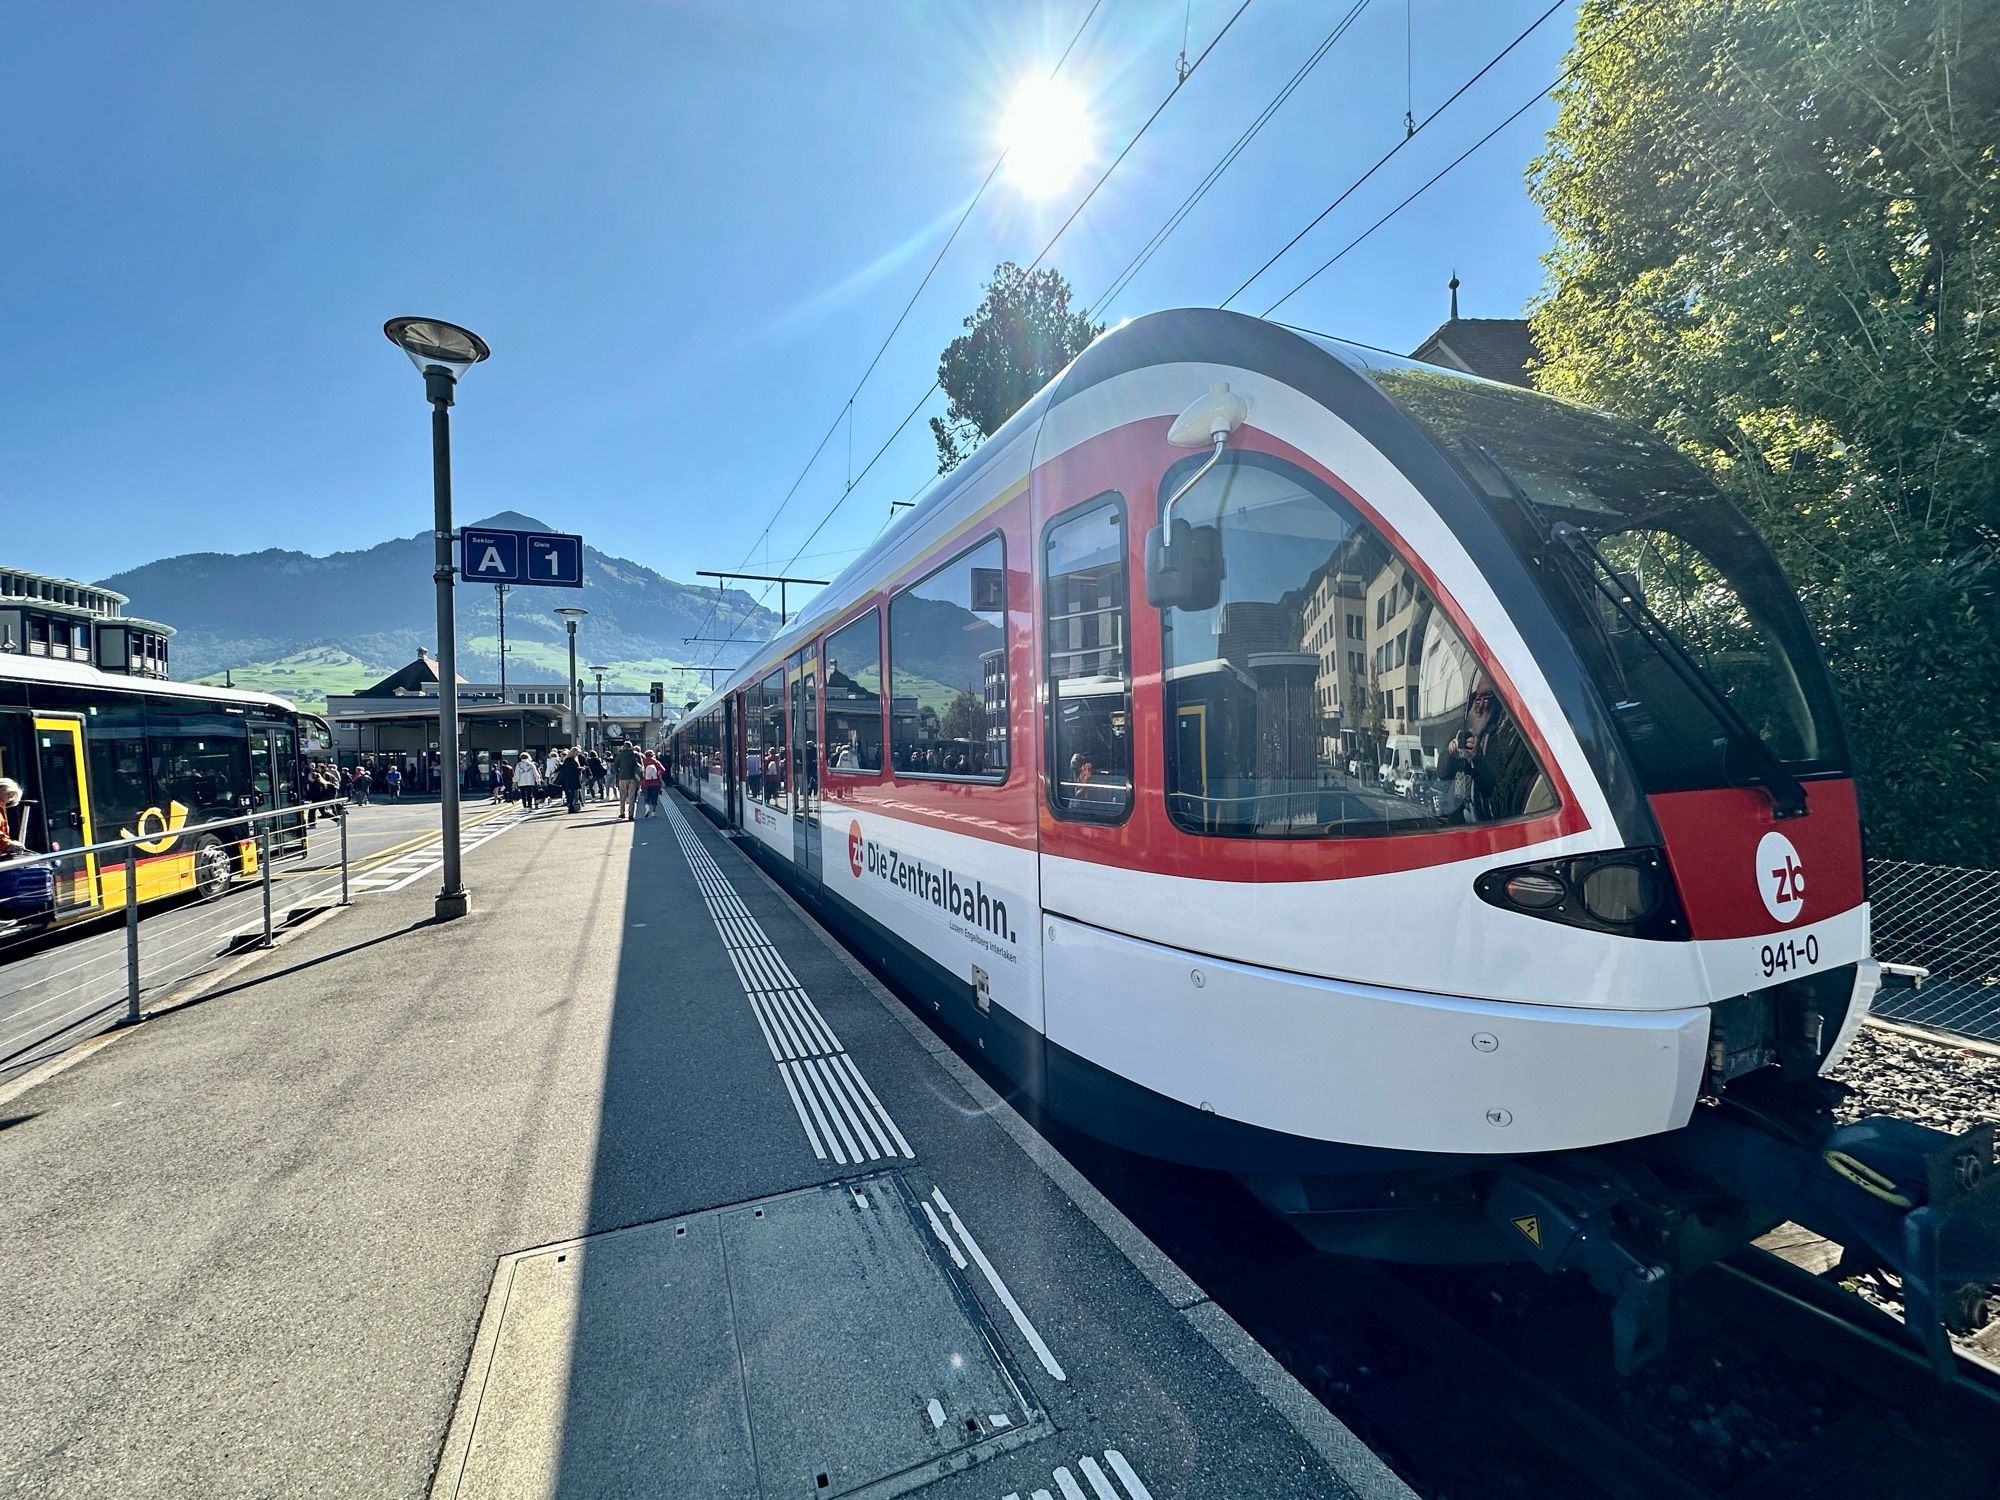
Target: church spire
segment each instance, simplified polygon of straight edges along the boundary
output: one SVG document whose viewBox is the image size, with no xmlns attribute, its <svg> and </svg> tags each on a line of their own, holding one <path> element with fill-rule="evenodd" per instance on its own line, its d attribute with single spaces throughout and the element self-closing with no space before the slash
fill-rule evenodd
<svg viewBox="0 0 2000 1500">
<path fill-rule="evenodd" d="M 1460 282 L 1454 269 L 1448 284 L 1450 295 L 1450 319 L 1456 322 L 1459 318 L 1458 293 Z"/>
</svg>

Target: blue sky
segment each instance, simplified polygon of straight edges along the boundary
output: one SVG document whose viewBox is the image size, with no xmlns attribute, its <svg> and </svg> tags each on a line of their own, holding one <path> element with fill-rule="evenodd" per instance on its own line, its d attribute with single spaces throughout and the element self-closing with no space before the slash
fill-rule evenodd
<svg viewBox="0 0 2000 1500">
<path fill-rule="evenodd" d="M 999 117 L 1020 79 L 1053 66 L 1090 1 L 476 4 L 75 3 L 19 8 L 0 65 L 0 185 L 8 205 L 8 274 L 0 288 L 0 489 L 9 564 L 90 579 L 179 551 L 360 547 L 428 524 L 428 427 L 418 377 L 378 330 L 394 314 L 441 315 L 482 332 L 495 357 L 466 379 L 453 421 L 459 517 L 517 508 L 675 576 L 741 564 L 997 154 Z M 1548 0 L 1375 0 L 1107 313 L 1218 302 L 1401 135 L 1407 89 L 1420 119 L 1545 9 Z M 1103 0 L 1061 75 L 1085 95 L 1095 152 L 1068 192 L 1042 203 L 995 182 L 852 407 L 854 467 L 871 457 L 921 392 L 997 261 L 1031 257 L 1170 89 L 1187 13 L 1192 55 L 1217 33 L 1241 0 Z M 1545 101 L 1279 311 L 1278 316 L 1392 348 L 1411 348 L 1442 319 L 1454 267 L 1467 316 L 1513 316 L 1540 286 L 1547 235 L 1522 183 L 1554 112 Z M 1086 301 L 1096 298 L 1337 21 L 1351 0 L 1254 0 L 1049 256 Z M 1234 304 L 1256 313 L 1559 73 L 1575 17 L 1567 4 Z M 934 471 L 933 443 L 920 417 L 852 492 L 794 571 L 837 570 Z M 750 561 L 782 564 L 847 487 L 844 424 Z"/>
</svg>

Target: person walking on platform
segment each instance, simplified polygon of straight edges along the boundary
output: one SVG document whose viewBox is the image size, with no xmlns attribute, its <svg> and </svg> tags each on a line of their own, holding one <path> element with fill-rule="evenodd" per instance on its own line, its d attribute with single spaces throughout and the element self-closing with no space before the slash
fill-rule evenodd
<svg viewBox="0 0 2000 1500">
<path fill-rule="evenodd" d="M 645 753 L 639 769 L 640 789 L 644 804 L 646 817 L 651 818 L 657 813 L 665 778 L 664 768 L 651 750 Z"/>
<path fill-rule="evenodd" d="M 368 762 L 362 761 L 355 766 L 352 781 L 355 805 L 364 807 L 368 806 L 372 787 L 372 775 Z"/>
<path fill-rule="evenodd" d="M 618 820 L 630 820 L 635 816 L 639 768 L 638 758 L 630 744 L 621 741 L 613 755 L 613 773 L 617 788 L 619 805 Z"/>
<path fill-rule="evenodd" d="M 385 783 L 388 796 L 392 802 L 399 800 L 403 777 L 402 770 L 392 761 L 385 772 Z"/>
<path fill-rule="evenodd" d="M 530 752 L 522 752 L 514 774 L 513 785 L 521 802 L 531 810 L 538 801 L 540 776 L 534 757 Z"/>
<path fill-rule="evenodd" d="M 586 778 L 589 794 L 595 800 L 603 800 L 606 794 L 607 768 L 601 756 L 594 750 L 585 752 Z"/>
<path fill-rule="evenodd" d="M 572 748 L 563 758 L 556 772 L 556 785 L 562 789 L 567 813 L 573 814 L 581 810 L 584 766 L 579 753 Z"/>
</svg>

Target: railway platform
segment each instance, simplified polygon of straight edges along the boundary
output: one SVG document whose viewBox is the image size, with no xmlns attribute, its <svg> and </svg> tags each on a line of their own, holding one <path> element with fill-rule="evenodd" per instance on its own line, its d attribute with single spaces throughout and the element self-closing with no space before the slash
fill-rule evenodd
<svg viewBox="0 0 2000 1500">
<path fill-rule="evenodd" d="M 0 1254 L 22 1273 L 0 1280 L 0 1378 L 15 1418 L 0 1426 L 0 1492 L 31 1494 L 648 1495 L 1065 1500 L 1405 1495 L 1399 1481 L 1013 1112 L 968 1066 L 686 805 L 669 795 L 658 818 L 619 824 L 605 805 L 531 822 L 466 859 L 473 915 L 434 925 L 428 887 L 382 891 L 226 976 L 199 1002 L 88 1047 L 66 1069 L 0 1089 Z"/>
</svg>

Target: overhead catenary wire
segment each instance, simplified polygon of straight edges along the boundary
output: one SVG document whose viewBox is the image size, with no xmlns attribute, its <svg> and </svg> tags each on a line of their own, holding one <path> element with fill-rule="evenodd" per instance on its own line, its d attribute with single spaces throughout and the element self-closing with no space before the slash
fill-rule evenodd
<svg viewBox="0 0 2000 1500">
<path fill-rule="evenodd" d="M 1401 212 L 1578 72 L 1600 50 L 1623 35 L 1645 11 L 1646 7 L 1635 7 L 1622 23 L 1569 64 L 1552 82 L 1540 89 L 1443 167 L 1266 308 L 1260 316 L 1267 317 Z"/>
<path fill-rule="evenodd" d="M 1253 0 L 1242 1 L 1141 125 L 1024 270 L 1030 272 L 1038 268 L 1187 82 L 1225 37 L 1249 7 Z M 940 388 L 941 382 L 935 378 L 845 489 L 828 508 L 794 554 L 781 568 L 789 568 L 838 512 L 857 487 Z"/>
<path fill-rule="evenodd" d="M 1369 5 L 1370 0 L 1356 1 L 1196 186 L 1116 276 L 1101 295 L 1086 305 L 1091 316 L 1100 318 L 1188 216 Z"/>
<path fill-rule="evenodd" d="M 829 427 L 737 567 L 742 568 L 771 531 L 803 483 L 845 415 L 849 428 L 848 489 L 852 489 L 852 406 L 969 219 L 1006 162 L 1008 150 L 1002 149 L 876 350 Z M 1104 1 L 1094 0 L 1048 75 L 1051 80 L 1058 76 Z M 713 620 L 720 597 L 696 634 L 701 634 Z M 768 586 L 758 600 L 768 596 Z"/>
<path fill-rule="evenodd" d="M 1563 7 L 1568 0 L 1554 0 L 1547 9 L 1469 77 L 1445 100 L 1347 186 L 1217 305 L 1225 309 L 1382 168 L 1433 122 L 1445 113 L 1486 75 Z"/>
</svg>

